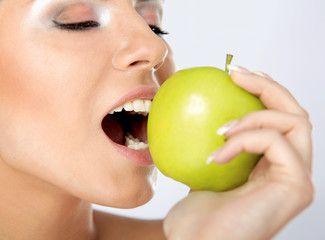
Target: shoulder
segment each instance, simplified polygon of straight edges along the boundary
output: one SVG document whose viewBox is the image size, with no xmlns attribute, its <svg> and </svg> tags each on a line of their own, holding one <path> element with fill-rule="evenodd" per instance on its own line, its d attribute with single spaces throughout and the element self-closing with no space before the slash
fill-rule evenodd
<svg viewBox="0 0 325 240">
<path fill-rule="evenodd" d="M 144 240 L 153 240 L 151 239 L 160 240 L 165 240 L 162 228 L 162 220 L 143 220 L 114 215 L 100 211 L 94 210 L 94 220 L 99 240 L 112 239 L 118 240 L 121 239 L 126 240 L 130 239 L 135 240 L 139 239 Z"/>
</svg>

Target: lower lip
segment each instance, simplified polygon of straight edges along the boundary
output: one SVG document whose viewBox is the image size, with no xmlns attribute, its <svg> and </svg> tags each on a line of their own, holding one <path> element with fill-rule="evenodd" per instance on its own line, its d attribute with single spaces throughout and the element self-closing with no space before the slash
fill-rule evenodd
<svg viewBox="0 0 325 240">
<path fill-rule="evenodd" d="M 109 140 L 120 154 L 125 157 L 132 162 L 136 163 L 136 164 L 145 166 L 149 166 L 154 164 L 149 150 L 135 150 L 122 145 L 116 143 L 109 139 Z"/>
</svg>

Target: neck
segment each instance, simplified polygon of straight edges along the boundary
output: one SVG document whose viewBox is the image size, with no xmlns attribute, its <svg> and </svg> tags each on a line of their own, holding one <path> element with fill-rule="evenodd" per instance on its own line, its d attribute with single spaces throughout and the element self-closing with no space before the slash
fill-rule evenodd
<svg viewBox="0 0 325 240">
<path fill-rule="evenodd" d="M 0 239 L 17 239 L 21 240 L 30 239 L 36 240 L 40 239 L 55 240 L 59 239 L 62 240 L 69 239 L 88 240 L 95 239 L 95 231 L 93 223 L 92 208 L 90 203 L 79 199 L 66 193 L 52 185 L 45 183 L 38 179 L 15 170 L 9 167 L 0 161 L 0 221 Z"/>
</svg>

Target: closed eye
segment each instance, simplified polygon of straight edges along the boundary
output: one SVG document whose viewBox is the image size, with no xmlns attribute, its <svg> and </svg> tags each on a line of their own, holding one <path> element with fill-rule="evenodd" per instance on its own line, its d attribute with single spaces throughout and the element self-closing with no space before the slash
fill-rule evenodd
<svg viewBox="0 0 325 240">
<path fill-rule="evenodd" d="M 98 22 L 94 21 L 87 21 L 72 23 L 61 23 L 54 20 L 53 21 L 57 28 L 64 30 L 80 31 L 84 31 L 99 27 L 100 25 Z"/>
<path fill-rule="evenodd" d="M 53 22 L 56 26 L 58 28 L 63 30 L 80 31 L 84 31 L 99 27 L 100 25 L 98 22 L 94 21 L 87 21 L 71 23 L 61 23 L 57 21 L 53 20 Z M 159 27 L 154 25 L 149 25 L 150 29 L 158 36 L 165 35 L 170 34 Z"/>
</svg>

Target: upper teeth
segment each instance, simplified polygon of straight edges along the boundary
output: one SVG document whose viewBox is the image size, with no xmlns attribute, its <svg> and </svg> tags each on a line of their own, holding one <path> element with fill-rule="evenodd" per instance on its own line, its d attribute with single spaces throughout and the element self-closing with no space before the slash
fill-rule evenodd
<svg viewBox="0 0 325 240">
<path fill-rule="evenodd" d="M 138 99 L 126 103 L 122 106 L 116 108 L 109 113 L 112 114 L 115 112 L 121 112 L 123 109 L 130 112 L 132 111 L 143 114 L 144 115 L 148 115 L 151 105 L 151 100 L 148 100 Z"/>
</svg>

